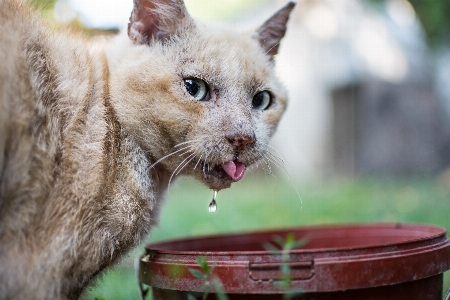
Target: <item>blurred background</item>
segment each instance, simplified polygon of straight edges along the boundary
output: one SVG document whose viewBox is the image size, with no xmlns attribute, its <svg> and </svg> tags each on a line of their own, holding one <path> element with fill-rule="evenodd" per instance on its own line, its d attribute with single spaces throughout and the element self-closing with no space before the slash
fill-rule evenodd
<svg viewBox="0 0 450 300">
<path fill-rule="evenodd" d="M 207 207 L 213 193 L 189 178 L 183 178 L 170 188 L 167 202 L 163 208 L 160 225 L 152 232 L 149 242 L 173 238 L 249 230 L 315 224 L 359 222 L 415 222 L 435 224 L 450 229 L 450 2 L 445 0 L 298 0 L 276 60 L 277 72 L 290 93 L 289 107 L 272 142 L 284 161 L 284 166 L 267 166 L 248 174 L 243 180 L 218 195 L 218 211 L 209 215 Z M 44 0 L 32 1 L 55 26 L 76 27 L 90 35 L 111 34 L 125 27 L 132 9 L 132 0 Z M 243 30 L 255 28 L 288 1 L 281 0 L 184 0 L 192 16 L 202 20 L 226 23 Z M 84 295 L 85 299 L 138 299 L 137 286 L 132 267 L 132 260 L 144 251 L 140 247 L 116 268 L 108 272 Z M 450 273 L 445 273 L 444 290 L 450 287 Z"/>
</svg>

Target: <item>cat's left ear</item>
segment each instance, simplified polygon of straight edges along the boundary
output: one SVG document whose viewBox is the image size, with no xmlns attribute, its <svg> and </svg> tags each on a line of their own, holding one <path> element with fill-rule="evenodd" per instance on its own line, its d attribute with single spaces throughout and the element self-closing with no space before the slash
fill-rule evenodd
<svg viewBox="0 0 450 300">
<path fill-rule="evenodd" d="M 193 24 L 193 20 L 188 13 L 183 1 L 184 0 L 133 0 L 134 4 L 133 10 L 130 17 L 128 27 L 128 35 L 131 40 L 138 44 L 148 44 L 153 40 L 164 40 L 177 31 L 181 27 Z"/>
<path fill-rule="evenodd" d="M 289 19 L 290 14 L 297 3 L 290 2 L 282 8 L 276 13 L 259 28 L 256 32 L 259 42 L 268 55 L 273 56 L 277 54 L 279 46 L 281 40 L 284 36 L 286 32 L 286 25 Z"/>
</svg>

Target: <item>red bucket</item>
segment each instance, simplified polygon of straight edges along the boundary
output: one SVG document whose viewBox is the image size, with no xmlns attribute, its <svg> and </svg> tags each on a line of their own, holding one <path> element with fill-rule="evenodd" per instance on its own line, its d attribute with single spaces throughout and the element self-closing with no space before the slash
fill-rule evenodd
<svg viewBox="0 0 450 300">
<path fill-rule="evenodd" d="M 205 289 L 205 280 L 197 277 L 194 270 L 202 271 L 197 261 L 198 257 L 204 257 L 213 270 L 210 278 L 218 278 L 229 299 L 282 299 L 284 290 L 280 290 L 280 283 L 285 279 L 282 265 L 288 266 L 290 282 L 289 289 L 301 290 L 302 294 L 296 294 L 292 299 L 313 300 L 337 300 L 341 299 L 390 300 L 438 300 L 442 299 L 443 273 L 450 269 L 450 243 L 444 228 L 429 225 L 409 224 L 371 224 L 369 225 L 346 225 L 307 227 L 229 235 L 224 235 L 180 240 L 151 244 L 146 247 L 146 253 L 140 261 L 139 270 L 140 281 L 152 287 L 154 299 L 187 299 L 189 294 L 200 299 Z M 277 236 L 285 237 L 290 234 L 297 239 L 307 238 L 308 242 L 301 248 L 290 251 L 287 261 L 281 252 L 266 251 L 265 245 Z M 209 299 L 217 299 L 211 293 Z"/>
</svg>

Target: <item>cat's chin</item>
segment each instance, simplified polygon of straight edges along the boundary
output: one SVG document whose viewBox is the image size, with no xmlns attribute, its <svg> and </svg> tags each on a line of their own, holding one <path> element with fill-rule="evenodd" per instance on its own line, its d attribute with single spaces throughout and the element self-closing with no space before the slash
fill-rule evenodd
<svg viewBox="0 0 450 300">
<path fill-rule="evenodd" d="M 206 173 L 201 174 L 199 179 L 207 186 L 211 189 L 219 191 L 220 190 L 225 189 L 230 187 L 233 182 L 236 182 L 224 172 L 219 170 L 214 169 L 212 170 L 211 170 Z"/>
<path fill-rule="evenodd" d="M 230 187 L 232 183 L 241 180 L 244 175 L 246 167 L 245 165 L 237 161 L 230 161 L 212 168 L 205 168 L 201 175 L 201 180 L 210 188 L 214 190 L 219 190 L 224 189 Z"/>
<path fill-rule="evenodd" d="M 218 191 L 224 189 L 231 187 L 231 183 L 235 182 L 230 179 L 221 180 L 216 178 L 211 179 L 213 180 L 203 180 L 203 181 L 210 189 Z"/>
</svg>

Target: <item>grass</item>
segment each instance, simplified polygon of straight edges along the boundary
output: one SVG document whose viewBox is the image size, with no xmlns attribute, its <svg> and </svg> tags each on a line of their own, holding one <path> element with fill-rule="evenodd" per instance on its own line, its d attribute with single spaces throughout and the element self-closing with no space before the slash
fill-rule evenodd
<svg viewBox="0 0 450 300">
<path fill-rule="evenodd" d="M 219 192 L 217 202 L 218 208 L 215 214 L 208 213 L 208 205 L 213 193 L 193 180 L 183 178 L 170 189 L 168 200 L 162 209 L 160 226 L 154 229 L 148 242 L 183 237 L 192 237 L 202 235 L 271 228 L 319 224 L 365 222 L 413 222 L 435 224 L 450 229 L 450 183 L 446 184 L 438 178 L 373 178 L 336 180 L 308 183 L 303 182 L 295 185 L 302 199 L 300 199 L 293 185 L 282 180 L 282 176 L 264 176 L 248 174 L 247 178 L 236 184 L 230 189 Z M 102 298 L 106 300 L 139 299 L 133 268 L 132 258 L 144 252 L 141 247 L 135 251 L 119 266 L 107 272 L 94 288 L 90 288 L 84 299 Z M 444 290 L 450 288 L 450 272 L 446 272 L 445 277 Z"/>
</svg>

